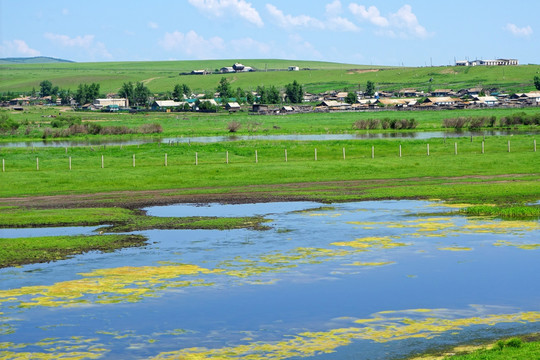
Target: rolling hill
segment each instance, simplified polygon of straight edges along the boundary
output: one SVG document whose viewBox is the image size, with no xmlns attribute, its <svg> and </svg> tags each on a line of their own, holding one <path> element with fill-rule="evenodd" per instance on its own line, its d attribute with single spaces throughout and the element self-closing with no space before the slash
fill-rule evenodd
<svg viewBox="0 0 540 360">
<path fill-rule="evenodd" d="M 60 62 L 44 64 L 0 64 L 0 92 L 26 92 L 39 87 L 39 83 L 44 80 L 50 80 L 55 86 L 75 90 L 79 84 L 96 82 L 100 84 L 102 93 L 117 92 L 124 82 L 134 82 L 143 81 L 153 93 L 171 92 L 175 85 L 185 83 L 195 91 L 214 90 L 222 77 L 228 78 L 234 88 L 239 87 L 248 90 L 255 90 L 258 85 L 283 87 L 294 80 L 298 81 L 308 92 L 320 92 L 328 90 L 363 89 L 368 80 L 375 82 L 377 89 L 390 91 L 405 88 L 414 88 L 421 90 L 444 88 L 456 89 L 474 87 L 497 88 L 503 91 L 529 91 L 534 89 L 533 79 L 540 71 L 540 65 L 455 67 L 388 67 L 309 61 L 266 59 L 238 59 L 232 60 L 178 61 L 76 63 Z M 232 66 L 236 61 L 258 70 L 254 72 L 242 73 L 195 75 L 179 75 L 194 70 L 203 69 L 211 72 L 226 66 Z M 285 71 L 289 66 L 298 66 L 301 71 Z M 284 71 L 269 71 L 273 69 L 280 69 Z"/>
<path fill-rule="evenodd" d="M 28 57 L 4 58 L 0 58 L 0 64 L 40 64 L 61 63 L 73 63 L 73 61 L 55 58 L 49 57 L 40 56 L 38 57 Z"/>
</svg>

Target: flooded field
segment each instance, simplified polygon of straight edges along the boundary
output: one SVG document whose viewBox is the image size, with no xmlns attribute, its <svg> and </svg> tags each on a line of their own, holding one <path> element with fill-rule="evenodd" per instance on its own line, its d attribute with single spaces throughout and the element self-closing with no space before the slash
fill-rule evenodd
<svg viewBox="0 0 540 360">
<path fill-rule="evenodd" d="M 137 232 L 149 238 L 148 246 L 109 253 L 88 253 L 68 260 L 0 270 L 0 358 L 133 359 L 379 359 L 402 358 L 418 352 L 472 341 L 540 331 L 540 290 L 536 278 L 539 271 L 540 225 L 539 221 L 509 221 L 448 215 L 453 209 L 440 203 L 416 201 L 378 201 L 327 205 L 305 202 L 235 205 L 183 205 L 148 208 L 148 214 L 158 216 L 239 216 L 264 215 L 273 229 L 265 231 L 239 230 L 156 230 Z M 96 228 L 75 228 L 0 230 L 1 238 L 58 234 L 87 234 Z"/>
</svg>

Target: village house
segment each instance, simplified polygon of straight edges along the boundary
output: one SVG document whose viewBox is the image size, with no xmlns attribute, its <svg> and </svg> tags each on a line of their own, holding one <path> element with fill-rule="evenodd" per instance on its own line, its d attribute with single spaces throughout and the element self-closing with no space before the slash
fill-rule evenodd
<svg viewBox="0 0 540 360">
<path fill-rule="evenodd" d="M 473 96 L 473 100 L 478 103 L 491 107 L 492 106 L 496 106 L 499 104 L 499 100 L 494 96 Z"/>
<path fill-rule="evenodd" d="M 105 99 L 95 99 L 92 105 L 97 109 L 100 109 L 107 106 L 112 105 L 116 105 L 121 108 L 128 108 L 129 106 L 129 100 L 124 98 L 107 98 Z"/>
<path fill-rule="evenodd" d="M 398 92 L 398 96 L 407 98 L 424 96 L 423 90 L 422 92 L 418 92 L 416 89 L 406 88 L 407 89 L 402 89 Z"/>
<path fill-rule="evenodd" d="M 440 97 L 428 97 L 424 103 L 429 105 L 430 104 L 438 106 L 452 106 L 462 102 L 460 99 L 456 98 L 438 96 Z"/>
<path fill-rule="evenodd" d="M 239 102 L 229 102 L 225 105 L 225 109 L 229 111 L 230 112 L 236 112 L 240 110 L 241 108 L 241 106 L 237 103 Z"/>
<path fill-rule="evenodd" d="M 155 100 L 151 105 L 151 109 L 155 111 L 158 111 L 169 110 L 172 108 L 176 108 L 180 106 L 183 106 L 184 102 L 177 102 L 173 100 Z"/>
<path fill-rule="evenodd" d="M 288 71 L 299 71 L 299 67 L 297 66 L 289 66 L 288 69 Z"/>
<path fill-rule="evenodd" d="M 452 92 L 452 90 L 450 89 L 436 89 L 431 92 L 431 96 L 434 97 L 448 97 Z"/>
</svg>

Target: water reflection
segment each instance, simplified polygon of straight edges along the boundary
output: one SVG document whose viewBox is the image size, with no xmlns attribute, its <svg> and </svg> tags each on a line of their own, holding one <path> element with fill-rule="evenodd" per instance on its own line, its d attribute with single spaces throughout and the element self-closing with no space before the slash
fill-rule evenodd
<svg viewBox="0 0 540 360">
<path fill-rule="evenodd" d="M 240 205 L 179 206 L 147 208 L 149 213 L 161 216 L 262 214 L 273 220 L 269 231 L 155 230 L 140 232 L 149 238 L 149 246 L 110 253 L 81 255 L 71 260 L 0 270 L 0 333 L 5 357 L 25 356 L 30 353 L 55 357 L 159 359 L 212 359 L 226 356 L 237 359 L 340 358 L 381 359 L 479 338 L 492 338 L 540 330 L 540 288 L 530 284 L 530 275 L 540 270 L 538 260 L 540 225 L 539 221 L 509 221 L 439 215 L 452 209 L 437 203 L 414 201 L 383 201 L 323 205 L 311 202 Z"/>
<path fill-rule="evenodd" d="M 397 132 L 345 134 L 282 135 L 244 135 L 222 136 L 182 137 L 158 138 L 146 138 L 109 140 L 105 139 L 95 140 L 50 140 L 18 142 L 0 142 L 0 147 L 65 147 L 88 146 L 101 146 L 140 145 L 150 143 L 175 144 L 178 143 L 209 143 L 242 141 L 255 140 L 278 141 L 317 141 L 340 140 L 358 140 L 381 139 L 398 138 L 426 140 L 424 139 L 439 138 L 494 136 L 519 135 L 526 135 L 537 134 L 537 131 L 499 130 L 484 130 L 482 131 L 436 131 L 414 132 Z"/>
</svg>

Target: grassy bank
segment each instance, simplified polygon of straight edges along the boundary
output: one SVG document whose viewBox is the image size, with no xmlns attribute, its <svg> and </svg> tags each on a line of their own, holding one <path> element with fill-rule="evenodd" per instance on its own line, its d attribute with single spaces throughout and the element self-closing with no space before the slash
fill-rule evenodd
<svg viewBox="0 0 540 360">
<path fill-rule="evenodd" d="M 95 236 L 62 236 L 8 239 L 0 239 L 0 268 L 34 263 L 38 263 L 62 260 L 75 255 L 91 251 L 97 251 L 108 252 L 127 247 L 142 246 L 146 241 L 145 236 L 135 235 L 97 235 Z"/>
<path fill-rule="evenodd" d="M 497 342 L 483 345 L 459 346 L 447 351 L 431 354 L 426 354 L 408 359 L 411 360 L 493 360 L 524 359 L 540 359 L 540 341 L 538 341 L 538 333 L 525 336 L 499 340 Z"/>
<path fill-rule="evenodd" d="M 253 115 L 246 112 L 231 114 L 226 113 L 208 114 L 188 112 L 182 113 L 172 113 L 154 112 L 135 114 L 122 113 L 118 114 L 111 113 L 63 111 L 53 107 L 28 107 L 22 113 L 0 108 L 0 114 L 4 114 L 21 124 L 16 132 L 0 134 L 0 142 L 33 140 L 34 139 L 42 141 L 44 130 L 51 127 L 52 116 L 74 117 L 81 120 L 83 124 L 92 124 L 104 127 L 125 127 L 135 132 L 144 124 L 160 124 L 162 133 L 149 134 L 99 135 L 82 134 L 70 136 L 70 140 L 134 139 L 143 137 L 166 138 L 204 136 L 261 135 L 329 134 L 341 134 L 396 133 L 395 129 L 358 130 L 353 127 L 355 121 L 373 119 L 414 119 L 418 125 L 412 130 L 401 130 L 397 132 L 450 131 L 454 129 L 443 129 L 443 120 L 448 118 L 469 117 L 496 117 L 497 121 L 494 128 L 487 127 L 483 130 L 505 130 L 509 127 L 499 128 L 500 119 L 522 111 L 528 115 L 540 114 L 540 108 L 508 109 L 480 109 L 425 111 L 397 111 L 351 112 L 305 114 L 294 114 L 279 116 L 271 116 Z M 240 125 L 234 134 L 229 132 L 228 124 L 234 121 Z M 536 130 L 537 126 L 518 126 L 524 130 Z M 61 137 L 57 138 L 50 135 L 46 140 L 55 140 L 66 139 Z M 51 132 L 63 129 L 52 128 Z"/>
</svg>

